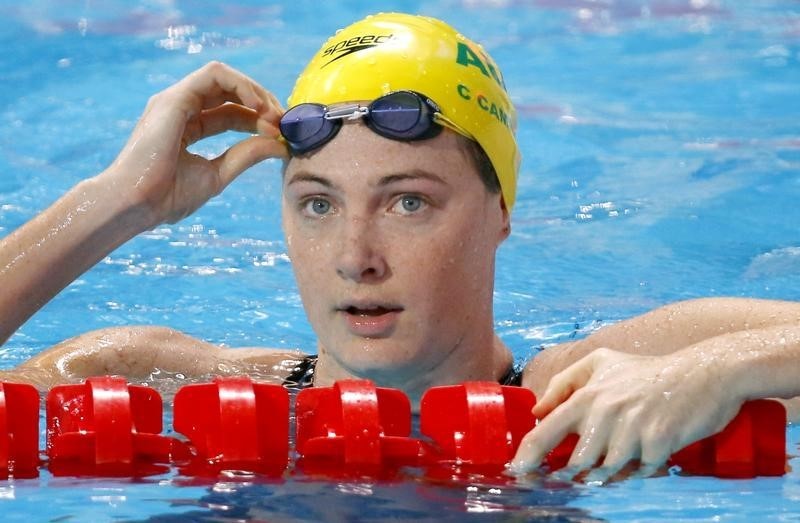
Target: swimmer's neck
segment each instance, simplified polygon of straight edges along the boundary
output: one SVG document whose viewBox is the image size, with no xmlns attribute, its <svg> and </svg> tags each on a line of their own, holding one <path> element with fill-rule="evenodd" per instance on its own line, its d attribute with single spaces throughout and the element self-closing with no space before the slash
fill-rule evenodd
<svg viewBox="0 0 800 523">
<path fill-rule="evenodd" d="M 314 386 L 330 387 L 336 381 L 346 379 L 368 379 L 374 382 L 377 386 L 400 389 L 409 397 L 414 412 L 419 411 L 419 402 L 425 391 L 434 386 L 450 385 L 470 381 L 498 381 L 506 374 L 513 363 L 512 353 L 496 334 L 492 333 L 489 341 L 479 347 L 460 347 L 450 353 L 448 357 L 429 371 L 421 373 L 398 369 L 381 369 L 362 373 L 343 365 L 327 352 L 323 346 L 319 345 L 319 356 L 315 371 Z M 492 345 L 490 350 L 485 349 L 486 344 Z"/>
</svg>

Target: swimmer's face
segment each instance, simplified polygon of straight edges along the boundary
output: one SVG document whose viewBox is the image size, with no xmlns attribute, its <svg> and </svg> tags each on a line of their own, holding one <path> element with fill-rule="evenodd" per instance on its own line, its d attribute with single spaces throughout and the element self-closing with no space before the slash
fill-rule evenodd
<svg viewBox="0 0 800 523">
<path fill-rule="evenodd" d="M 492 194 L 484 187 L 473 164 L 452 132 L 446 130 L 433 139 L 414 142 L 393 141 L 379 136 L 360 123 L 346 123 L 332 141 L 309 156 L 292 158 L 285 173 L 282 213 L 289 252 L 306 312 L 319 340 L 320 359 L 318 385 L 324 374 L 335 380 L 349 376 L 369 377 L 380 384 L 410 383 L 433 371 L 447 380 L 447 369 L 463 364 L 464 358 L 490 357 L 493 334 L 492 302 L 495 250 L 508 234 L 508 219 L 499 194 Z"/>
</svg>

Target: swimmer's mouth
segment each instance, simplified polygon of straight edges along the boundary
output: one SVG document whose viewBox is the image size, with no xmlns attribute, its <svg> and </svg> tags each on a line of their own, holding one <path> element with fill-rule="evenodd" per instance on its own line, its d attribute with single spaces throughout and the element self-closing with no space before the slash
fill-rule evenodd
<svg viewBox="0 0 800 523">
<path fill-rule="evenodd" d="M 336 309 L 349 315 L 360 316 L 379 316 L 390 313 L 403 311 L 402 307 L 394 305 L 345 305 Z"/>
</svg>

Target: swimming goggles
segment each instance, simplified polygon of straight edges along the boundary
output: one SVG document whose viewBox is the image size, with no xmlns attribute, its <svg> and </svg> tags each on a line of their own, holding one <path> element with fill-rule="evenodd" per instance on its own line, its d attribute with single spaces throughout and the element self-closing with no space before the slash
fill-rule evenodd
<svg viewBox="0 0 800 523">
<path fill-rule="evenodd" d="M 332 108 L 316 103 L 303 103 L 289 109 L 282 117 L 280 123 L 280 131 L 293 154 L 303 154 L 322 146 L 334 137 L 340 128 L 344 119 L 351 120 L 362 119 L 367 126 L 381 136 L 399 141 L 411 141 L 432 138 L 440 132 L 442 127 L 446 127 L 470 139 L 474 139 L 469 133 L 444 116 L 437 105 L 431 100 L 423 95 L 413 91 L 403 90 L 393 92 L 376 99 L 367 106 L 353 104 Z"/>
</svg>

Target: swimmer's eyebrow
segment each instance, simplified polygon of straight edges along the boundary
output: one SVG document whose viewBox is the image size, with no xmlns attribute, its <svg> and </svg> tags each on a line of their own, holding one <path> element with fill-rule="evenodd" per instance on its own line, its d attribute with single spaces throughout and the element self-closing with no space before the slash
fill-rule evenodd
<svg viewBox="0 0 800 523">
<path fill-rule="evenodd" d="M 336 189 L 337 187 L 334 183 L 327 179 L 321 176 L 315 175 L 311 173 L 307 172 L 299 172 L 293 175 L 287 184 L 287 186 L 297 183 L 306 182 L 317 183 L 322 185 L 327 188 Z"/>
<path fill-rule="evenodd" d="M 391 184 L 408 180 L 414 180 L 425 179 L 441 185 L 450 185 L 444 179 L 433 173 L 418 169 L 414 169 L 408 172 L 393 174 L 382 177 L 379 181 L 378 186 L 386 186 Z"/>
</svg>

